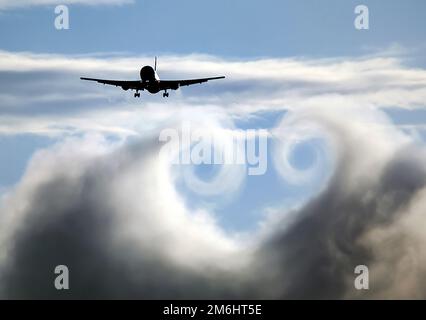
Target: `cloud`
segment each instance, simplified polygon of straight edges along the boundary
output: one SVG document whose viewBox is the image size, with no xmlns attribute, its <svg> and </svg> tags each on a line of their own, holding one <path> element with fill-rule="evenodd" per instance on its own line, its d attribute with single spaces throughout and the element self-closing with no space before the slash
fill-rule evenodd
<svg viewBox="0 0 426 320">
<path fill-rule="evenodd" d="M 24 132 L 46 134 L 59 134 L 62 127 L 64 132 L 94 129 L 128 132 L 136 130 L 133 119 L 141 117 L 152 118 L 152 110 L 156 110 L 155 115 L 170 116 L 170 110 L 180 110 L 189 106 L 216 109 L 237 118 L 247 118 L 257 113 L 291 110 L 320 104 L 327 107 L 361 105 L 367 108 L 391 108 L 396 106 L 408 110 L 424 108 L 426 97 L 426 70 L 406 66 L 402 57 L 380 56 L 368 56 L 359 58 L 309 59 L 286 58 L 280 59 L 263 59 L 251 61 L 228 60 L 204 55 L 172 56 L 160 57 L 159 70 L 161 78 L 172 79 L 225 75 L 227 79 L 193 87 L 186 87 L 172 93 L 174 99 L 165 100 L 161 97 L 144 93 L 141 99 L 134 99 L 130 93 L 116 88 L 80 81 L 80 75 L 116 79 L 138 79 L 138 71 L 143 65 L 152 64 L 152 57 L 140 56 L 88 56 L 68 56 L 47 54 L 19 53 L 0 51 L 1 112 L 0 133 Z M 179 108 L 170 108 L 171 104 Z"/>
<path fill-rule="evenodd" d="M 168 296 L 172 298 L 175 294 L 197 294 L 197 282 L 213 286 L 210 279 L 203 274 L 204 270 L 226 273 L 243 263 L 244 257 L 237 257 L 236 252 L 241 253 L 238 242 L 224 235 L 206 212 L 188 212 L 171 184 L 167 169 L 158 160 L 159 145 L 152 138 L 130 146 L 112 147 L 102 138 L 87 138 L 65 143 L 52 150 L 41 151 L 33 160 L 27 174 L 19 188 L 11 195 L 6 196 L 8 205 L 1 216 L 14 220 L 2 224 L 2 235 L 10 234 L 7 256 L 2 274 L 5 297 L 33 297 L 35 292 L 25 289 L 27 280 L 44 287 L 39 298 L 56 295 L 51 289 L 50 273 L 51 265 L 60 260 L 74 270 L 76 291 L 70 297 L 117 297 L 126 296 L 155 297 Z M 169 273 L 176 276 L 168 287 L 161 284 L 155 294 L 152 290 L 165 280 L 164 276 Z M 34 261 L 21 269 L 23 260 L 31 259 L 36 252 L 41 255 Z M 185 293 L 178 286 L 186 284 L 195 288 Z M 121 272 L 117 277 L 111 277 L 111 272 Z M 25 200 L 31 201 L 27 206 L 22 206 Z M 92 288 L 87 291 L 87 283 Z"/>
<path fill-rule="evenodd" d="M 144 96 L 140 102 L 121 90 L 79 82 L 80 75 L 130 79 L 137 76 L 137 69 L 152 60 L 146 57 L 106 57 L 46 55 L 4 52 L 0 52 L 1 107 L 0 131 L 4 134 L 29 133 L 62 137 L 55 146 L 38 151 L 31 160 L 21 181 L 3 194 L 0 203 L 0 298 L 11 298 L 338 298 L 425 298 L 426 292 L 423 284 L 426 240 L 422 232 L 426 202 L 426 153 L 423 145 L 392 122 L 381 109 L 396 106 L 403 109 L 424 108 L 425 70 L 406 67 L 399 58 L 373 56 L 341 59 L 267 59 L 252 61 L 235 61 L 200 55 L 161 57 L 160 74 L 165 78 L 192 77 L 225 74 L 228 80 L 194 88 L 184 88 L 167 101 L 155 96 Z M 286 112 L 283 120 L 270 131 L 270 138 L 277 142 L 275 163 L 279 176 L 297 184 L 316 172 L 303 173 L 293 169 L 287 157 L 297 142 L 318 137 L 326 141 L 318 159 L 324 155 L 332 159 L 333 168 L 328 179 L 313 197 L 291 209 L 264 204 L 270 214 L 259 222 L 258 230 L 242 233 L 225 232 L 216 220 L 215 208 L 187 206 L 177 182 L 178 176 L 171 165 L 159 157 L 159 133 L 164 128 L 180 128 L 182 122 L 190 121 L 200 128 L 216 130 L 237 130 L 236 120 L 257 118 L 263 111 Z M 215 190 L 231 197 L 244 185 L 244 179 L 225 170 L 224 179 L 213 179 Z M 58 292 L 53 288 L 54 267 L 60 264 L 70 266 L 70 292 Z M 354 287 L 354 267 L 361 264 L 370 267 L 370 291 L 357 291 Z M 191 176 L 184 182 L 195 189 L 199 188 Z M 203 192 L 211 191 L 211 185 L 203 185 Z M 29 94 L 22 96 L 22 87 L 28 88 Z"/>
<path fill-rule="evenodd" d="M 119 5 L 133 3 L 133 0 L 15 0 L 17 1 L 0 0 L 0 10 L 4 10 L 30 7 L 39 6 L 67 5 L 72 5 L 76 4 L 81 5 L 88 5 L 92 6 L 101 5 Z"/>
<path fill-rule="evenodd" d="M 100 135 L 71 138 L 50 149 L 38 152 L 31 162 L 23 179 L 17 187 L 4 196 L 1 214 L 1 242 L 3 255 L 0 260 L 1 296 L 5 298 L 352 298 L 425 297 L 425 289 L 418 280 L 425 276 L 423 252 L 426 244 L 422 230 L 426 188 L 425 150 L 412 143 L 412 139 L 391 125 L 382 112 L 357 107 L 341 109 L 309 108 L 292 112 L 291 119 L 313 122 L 326 133 L 336 158 L 334 173 L 322 191 L 300 208 L 278 214 L 273 222 L 263 221 L 262 226 L 256 233 L 243 235 L 226 233 L 215 222 L 214 213 L 207 210 L 192 210 L 186 207 L 177 189 L 168 163 L 160 161 L 158 135 L 145 136 L 132 143 L 110 142 Z M 72 290 L 66 293 L 53 290 L 54 266 L 64 264 L 70 267 Z M 370 291 L 357 292 L 353 285 L 355 265 L 366 264 L 371 270 Z"/>
<path fill-rule="evenodd" d="M 417 281 L 424 277 L 425 271 L 421 266 L 424 259 L 422 252 L 425 245 L 424 238 L 418 231 L 421 224 L 416 226 L 412 221 L 420 222 L 421 211 L 410 209 L 423 207 L 426 202 L 425 194 L 426 184 L 425 150 L 412 145 L 409 139 L 395 129 L 377 130 L 364 124 L 360 112 L 350 113 L 351 124 L 343 114 L 321 115 L 310 109 L 311 115 L 301 115 L 303 120 L 319 116 L 332 138 L 337 152 L 337 162 L 334 174 L 326 188 L 305 205 L 280 220 L 272 222 L 282 230 L 271 233 L 259 250 L 257 261 L 259 271 L 269 267 L 270 273 L 266 276 L 265 287 L 273 288 L 273 283 L 281 283 L 270 292 L 266 290 L 263 295 L 273 298 L 331 299 L 354 298 L 366 299 L 401 298 L 424 298 L 426 292 L 424 286 Z M 367 265 L 370 269 L 370 291 L 357 291 L 354 286 L 354 268 L 358 265 Z M 386 121 L 380 113 L 376 113 L 377 122 Z"/>
</svg>

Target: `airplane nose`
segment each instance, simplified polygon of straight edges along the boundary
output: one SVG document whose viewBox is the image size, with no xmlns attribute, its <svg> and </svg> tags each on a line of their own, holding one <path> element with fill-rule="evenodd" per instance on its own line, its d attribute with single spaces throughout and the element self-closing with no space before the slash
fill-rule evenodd
<svg viewBox="0 0 426 320">
<path fill-rule="evenodd" d="M 145 66 L 141 69 L 140 74 L 141 80 L 144 82 L 148 82 L 154 80 L 155 80 L 155 72 L 153 68 L 149 66 Z"/>
</svg>

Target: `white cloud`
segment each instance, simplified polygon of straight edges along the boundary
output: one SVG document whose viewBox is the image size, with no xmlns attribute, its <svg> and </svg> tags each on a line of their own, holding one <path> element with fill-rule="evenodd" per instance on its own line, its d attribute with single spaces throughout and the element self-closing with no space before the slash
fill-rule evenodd
<svg viewBox="0 0 426 320">
<path fill-rule="evenodd" d="M 70 5 L 76 4 L 81 5 L 88 5 L 92 6 L 99 5 L 119 5 L 133 3 L 133 0 L 16 0 L 12 1 L 6 0 L 0 0 L 0 10 L 5 9 L 11 9 L 31 7 L 37 6 Z"/>
<path fill-rule="evenodd" d="M 55 122 L 54 131 L 65 122 L 84 125 L 85 119 L 89 119 L 93 127 L 106 128 L 118 117 L 124 120 L 121 124 L 112 126 L 111 130 L 134 131 L 135 127 L 120 127 L 128 121 L 133 124 L 134 114 L 151 117 L 151 110 L 157 110 L 156 115 L 169 116 L 169 112 L 183 108 L 201 106 L 219 110 L 235 117 L 247 117 L 262 111 L 290 110 L 318 105 L 343 108 L 361 104 L 366 108 L 377 108 L 396 107 L 408 109 L 424 108 L 426 99 L 426 70 L 404 66 L 402 58 L 370 56 L 364 58 L 328 59 L 268 59 L 249 61 L 236 61 L 201 55 L 160 57 L 160 76 L 171 79 L 226 75 L 227 79 L 189 88 L 183 88 L 176 92 L 167 100 L 144 93 L 141 100 L 133 99 L 132 95 L 117 88 L 80 81 L 80 76 L 120 79 L 138 79 L 138 71 L 143 65 L 152 64 L 152 57 L 138 56 L 87 57 L 5 52 L 0 51 L 0 82 L 4 89 L 0 94 L 2 102 L 0 109 L 4 120 L 0 125 L 0 132 L 12 132 L 18 127 L 31 129 L 29 124 L 38 132 L 50 132 L 48 121 Z M 37 121 L 30 121 L 29 114 L 32 120 L 37 114 Z M 128 115 L 128 119 L 124 119 L 124 113 Z"/>
</svg>

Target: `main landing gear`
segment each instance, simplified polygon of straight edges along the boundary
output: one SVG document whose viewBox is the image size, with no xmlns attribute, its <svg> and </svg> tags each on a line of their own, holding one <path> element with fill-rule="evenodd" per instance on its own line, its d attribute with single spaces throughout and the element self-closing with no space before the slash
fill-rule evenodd
<svg viewBox="0 0 426 320">
<path fill-rule="evenodd" d="M 140 97 L 140 94 L 137 90 L 136 93 L 134 95 L 135 99 L 137 97 Z"/>
<path fill-rule="evenodd" d="M 169 97 L 169 92 L 168 94 L 166 89 L 164 93 L 163 92 L 163 97 Z"/>
</svg>

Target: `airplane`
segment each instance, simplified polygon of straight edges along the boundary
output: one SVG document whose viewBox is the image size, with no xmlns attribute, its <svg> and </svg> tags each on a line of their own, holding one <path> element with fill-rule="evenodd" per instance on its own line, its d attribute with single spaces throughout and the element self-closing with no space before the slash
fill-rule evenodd
<svg viewBox="0 0 426 320">
<path fill-rule="evenodd" d="M 151 66 L 144 66 L 140 71 L 140 80 L 131 81 L 113 80 L 100 79 L 81 77 L 80 80 L 94 81 L 106 85 L 113 85 L 121 88 L 126 91 L 130 89 L 136 91 L 133 97 L 140 97 L 139 91 L 148 90 L 152 95 L 164 90 L 163 97 L 169 97 L 168 90 L 176 90 L 183 86 L 187 86 L 195 84 L 200 84 L 211 80 L 224 79 L 224 76 L 205 78 L 182 80 L 160 80 L 160 79 L 157 73 L 157 57 L 155 57 L 155 64 L 153 69 Z"/>
</svg>

